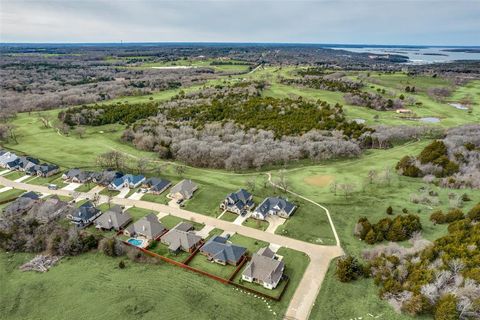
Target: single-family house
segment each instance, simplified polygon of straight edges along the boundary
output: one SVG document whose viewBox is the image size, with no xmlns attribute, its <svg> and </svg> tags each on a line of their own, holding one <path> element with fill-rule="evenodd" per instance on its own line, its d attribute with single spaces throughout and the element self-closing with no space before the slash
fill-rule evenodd
<svg viewBox="0 0 480 320">
<path fill-rule="evenodd" d="M 72 213 L 66 217 L 71 220 L 73 224 L 79 228 L 84 228 L 91 224 L 97 217 L 101 215 L 102 212 L 98 209 L 89 201 L 87 201 L 78 208 Z"/>
<path fill-rule="evenodd" d="M 150 240 L 154 240 L 158 239 L 161 235 L 165 233 L 166 229 L 159 221 L 157 216 L 155 214 L 151 213 L 132 224 L 126 228 L 123 232 L 126 236 L 135 237 L 141 236 L 146 238 Z"/>
<path fill-rule="evenodd" d="M 161 237 L 161 242 L 167 245 L 171 252 L 177 253 L 181 250 L 187 252 L 192 252 L 201 245 L 202 241 L 202 237 L 198 236 L 192 231 L 193 227 L 190 223 L 181 222 Z"/>
<path fill-rule="evenodd" d="M 14 168 L 20 171 L 29 172 L 29 169 L 34 167 L 40 163 L 41 162 L 37 159 L 30 157 L 26 156 L 22 156 L 18 158 L 18 164 L 16 168 Z"/>
<path fill-rule="evenodd" d="M 164 192 L 167 188 L 171 186 L 171 182 L 169 180 L 158 178 L 150 178 L 146 180 L 145 180 L 143 184 L 144 187 L 149 188 L 149 192 L 155 194 L 160 194 Z"/>
<path fill-rule="evenodd" d="M 49 177 L 54 175 L 58 173 L 60 170 L 59 166 L 52 164 L 42 163 L 44 164 L 37 165 L 33 167 L 33 169 L 35 172 L 35 174 L 41 177 Z"/>
<path fill-rule="evenodd" d="M 226 210 L 238 214 L 242 214 L 253 209 L 254 206 L 253 195 L 243 189 L 241 189 L 236 192 L 229 194 L 220 205 L 221 210 Z"/>
<path fill-rule="evenodd" d="M 97 184 L 104 186 L 108 186 L 111 182 L 118 178 L 121 178 L 123 175 L 123 173 L 118 171 L 108 169 L 100 172 L 95 173 L 92 177 L 92 181 Z"/>
<path fill-rule="evenodd" d="M 198 188 L 198 187 L 195 183 L 188 179 L 184 179 L 177 184 L 170 190 L 169 197 L 176 200 L 185 200 L 190 199 L 193 195 L 193 194 Z"/>
<path fill-rule="evenodd" d="M 208 257 L 208 259 L 220 264 L 224 265 L 228 264 L 236 266 L 242 259 L 246 253 L 247 249 L 243 247 L 230 243 L 226 237 L 215 236 L 206 243 L 200 248 L 200 253 Z"/>
<path fill-rule="evenodd" d="M 80 174 L 81 170 L 77 168 L 73 168 L 75 169 L 70 169 L 62 174 L 62 179 L 67 181 L 71 181 Z"/>
<path fill-rule="evenodd" d="M 36 200 L 40 199 L 39 193 L 38 195 L 36 192 L 30 191 L 31 192 L 27 192 L 21 195 L 20 198 L 28 198 L 32 200 Z"/>
<path fill-rule="evenodd" d="M 283 218 L 289 218 L 293 213 L 296 210 L 297 206 L 287 200 L 280 197 L 268 197 L 253 211 L 251 217 L 256 219 L 265 220 L 268 215 L 275 215 L 279 216 Z"/>
<path fill-rule="evenodd" d="M 6 163 L 6 168 L 12 170 L 18 170 L 20 163 L 20 158 L 15 155 L 16 156 L 12 156 L 10 161 Z"/>
<path fill-rule="evenodd" d="M 139 186 L 144 182 L 146 178 L 142 175 L 137 175 L 127 174 L 113 180 L 109 185 L 109 189 L 114 190 L 120 190 L 123 188 L 135 188 Z"/>
<path fill-rule="evenodd" d="M 283 261 L 277 260 L 274 252 L 267 247 L 261 249 L 253 255 L 251 260 L 246 267 L 242 274 L 242 280 L 249 282 L 254 282 L 259 284 L 268 289 L 275 289 L 282 278 L 285 266 Z"/>
<path fill-rule="evenodd" d="M 132 220 L 132 216 L 128 213 L 123 211 L 122 207 L 118 205 L 115 205 L 95 220 L 95 225 L 97 229 L 109 230 L 113 229 L 117 231 L 124 229 Z"/>
<path fill-rule="evenodd" d="M 7 168 L 7 164 L 9 163 L 13 163 L 19 158 L 15 154 L 7 151 L 8 152 L 6 152 L 0 156 L 0 167 L 5 168 Z"/>
</svg>

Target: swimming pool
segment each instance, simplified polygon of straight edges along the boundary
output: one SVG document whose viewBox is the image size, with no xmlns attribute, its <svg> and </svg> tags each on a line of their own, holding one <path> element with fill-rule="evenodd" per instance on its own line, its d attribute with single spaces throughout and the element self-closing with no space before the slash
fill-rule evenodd
<svg viewBox="0 0 480 320">
<path fill-rule="evenodd" d="M 135 246 L 143 248 L 144 246 L 145 241 L 141 239 L 131 238 L 130 238 L 126 241 L 129 243 Z"/>
</svg>

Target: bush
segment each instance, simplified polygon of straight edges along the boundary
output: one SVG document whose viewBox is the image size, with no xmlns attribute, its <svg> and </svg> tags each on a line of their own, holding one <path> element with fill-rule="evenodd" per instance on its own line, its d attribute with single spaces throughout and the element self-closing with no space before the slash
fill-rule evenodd
<svg viewBox="0 0 480 320">
<path fill-rule="evenodd" d="M 121 260 L 118 265 L 118 266 L 120 269 L 124 269 L 126 266 L 124 261 L 122 260 Z"/>
<path fill-rule="evenodd" d="M 446 220 L 445 215 L 441 210 L 440 210 L 433 212 L 430 216 L 430 221 L 431 221 L 435 224 L 444 224 Z"/>
<path fill-rule="evenodd" d="M 435 320 L 455 320 L 459 319 L 459 315 L 456 306 L 457 302 L 455 296 L 454 297 L 451 293 L 440 298 L 436 306 L 434 317 Z"/>
<path fill-rule="evenodd" d="M 473 207 L 468 213 L 468 216 L 471 220 L 480 221 L 480 203 L 479 203 Z"/>
<path fill-rule="evenodd" d="M 393 208 L 390 206 L 389 206 L 386 211 L 386 212 L 388 215 L 392 215 L 393 213 Z"/>
<path fill-rule="evenodd" d="M 451 209 L 445 216 L 445 221 L 446 223 L 450 223 L 455 221 L 464 219 L 465 218 L 463 212 L 459 209 Z"/>
<path fill-rule="evenodd" d="M 375 224 L 371 225 L 367 218 L 362 218 L 358 221 L 356 229 L 361 229 L 357 226 L 361 226 L 362 231 L 357 233 L 357 235 L 368 244 L 374 244 L 383 240 L 394 241 L 403 241 L 408 239 L 416 232 L 420 231 L 422 227 L 420 219 L 417 215 L 409 214 L 404 215 L 396 216 L 393 220 L 389 218 L 382 219 Z"/>
<path fill-rule="evenodd" d="M 346 256 L 341 258 L 337 262 L 336 269 L 335 273 L 338 280 L 342 282 L 349 282 L 358 279 L 363 273 L 363 266 L 359 263 L 357 259 L 351 256 Z"/>
</svg>

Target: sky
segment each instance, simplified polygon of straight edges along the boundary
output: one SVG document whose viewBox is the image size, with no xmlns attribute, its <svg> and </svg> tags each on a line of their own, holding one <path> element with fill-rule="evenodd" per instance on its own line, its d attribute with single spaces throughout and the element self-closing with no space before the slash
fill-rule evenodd
<svg viewBox="0 0 480 320">
<path fill-rule="evenodd" d="M 289 43 L 380 44 L 443 45 L 480 45 L 480 0 L 315 0 L 308 1 L 296 0 L 248 0 L 198 1 L 126 0 L 29 0 L 0 0 L 0 42 L 68 43 L 119 42 L 272 42 Z"/>
</svg>

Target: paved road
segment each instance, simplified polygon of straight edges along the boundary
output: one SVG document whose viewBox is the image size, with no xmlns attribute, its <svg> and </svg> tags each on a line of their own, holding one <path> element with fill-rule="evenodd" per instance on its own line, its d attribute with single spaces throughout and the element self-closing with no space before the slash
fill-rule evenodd
<svg viewBox="0 0 480 320">
<path fill-rule="evenodd" d="M 157 203 L 150 202 L 125 198 L 114 198 L 110 199 L 112 203 L 124 206 L 133 206 L 172 215 L 221 229 L 231 234 L 236 233 L 306 253 L 309 257 L 310 261 L 298 287 L 294 294 L 285 315 L 289 319 L 307 320 L 314 303 L 317 296 L 331 260 L 343 254 L 343 250 L 338 246 L 321 246 L 251 228 L 189 211 Z M 6 186 L 31 191 L 61 195 L 70 196 L 72 192 L 67 190 L 50 190 L 44 186 L 26 184 L 26 183 L 12 181 L 0 176 L 0 184 Z M 93 197 L 93 193 L 78 193 L 83 197 Z M 106 197 L 101 195 L 101 201 L 106 201 Z"/>
</svg>

